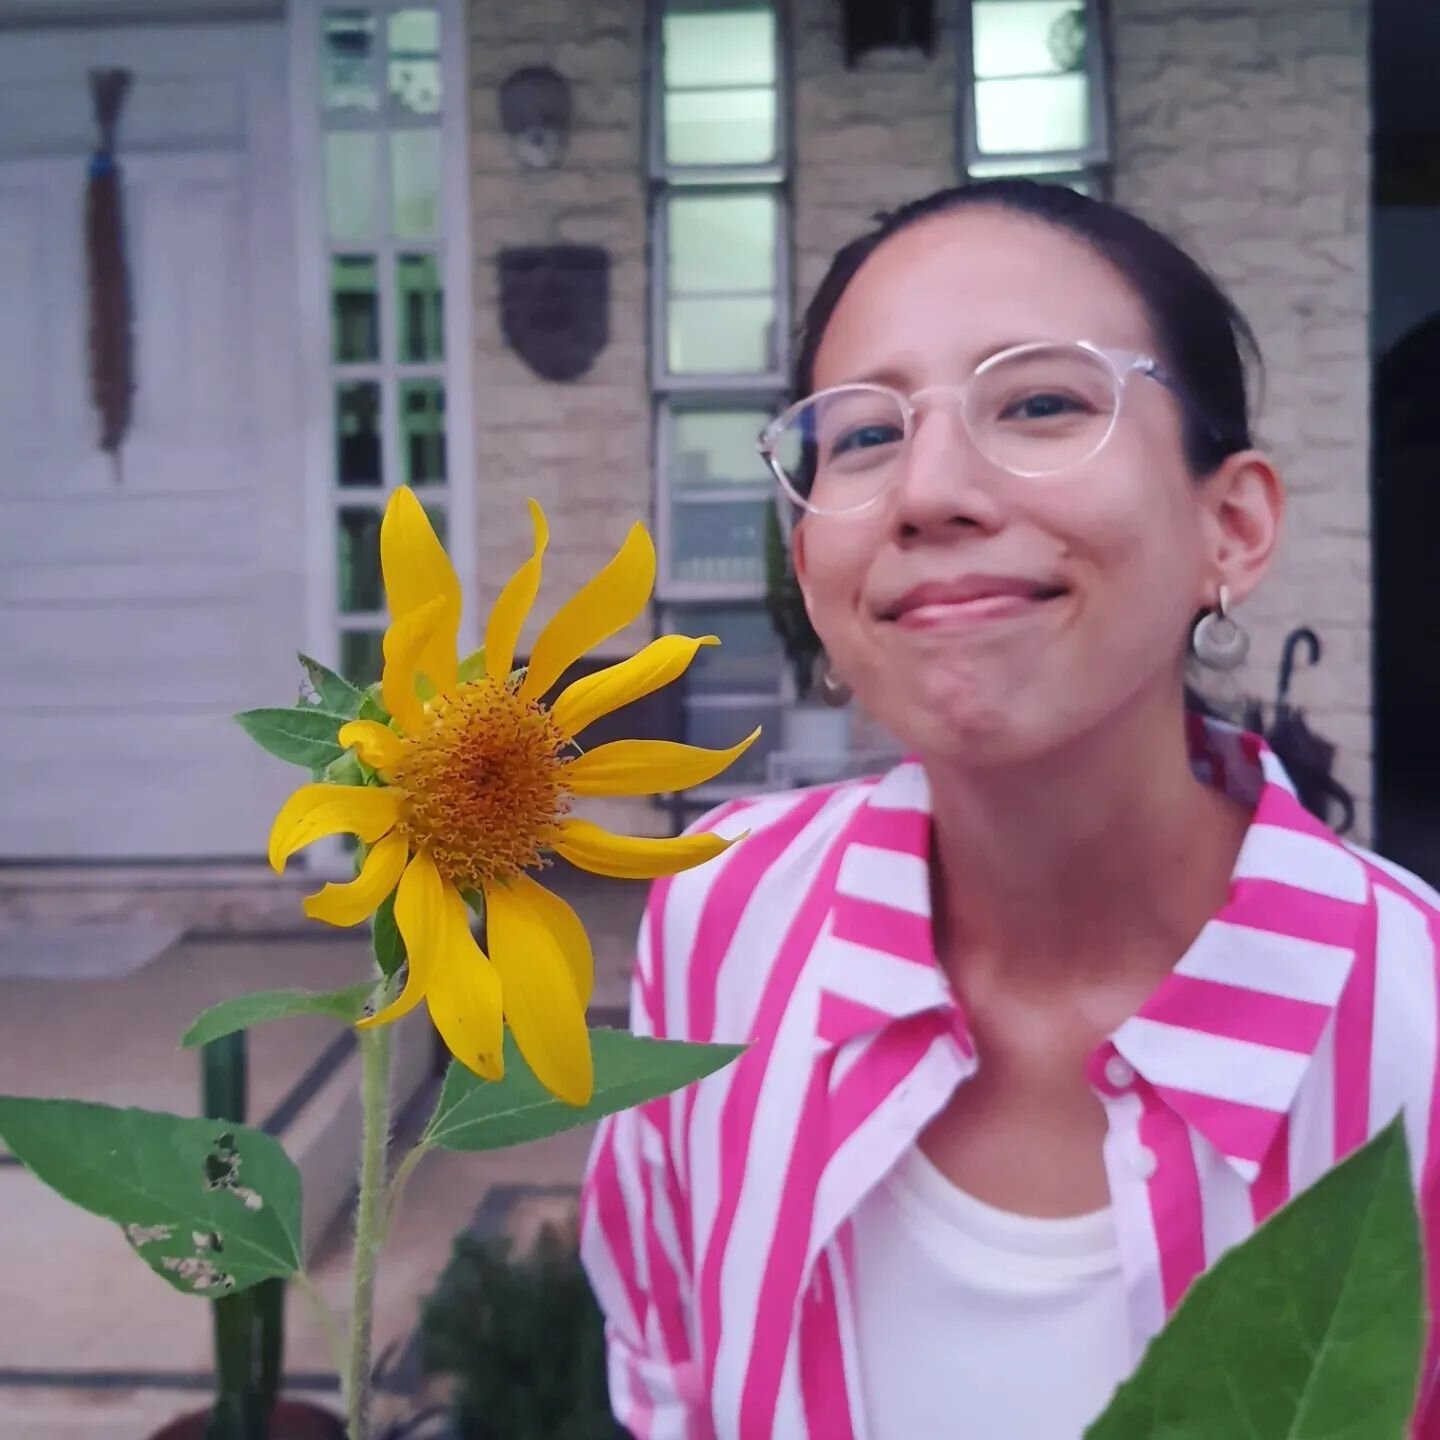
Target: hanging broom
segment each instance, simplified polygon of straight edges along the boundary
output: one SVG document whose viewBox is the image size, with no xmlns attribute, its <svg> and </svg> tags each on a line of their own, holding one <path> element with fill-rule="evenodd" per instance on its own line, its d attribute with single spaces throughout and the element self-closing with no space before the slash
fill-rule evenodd
<svg viewBox="0 0 1440 1440">
<path fill-rule="evenodd" d="M 131 297 L 126 263 L 121 172 L 116 155 L 116 130 L 132 75 L 126 70 L 112 69 L 91 72 L 90 82 L 99 142 L 90 163 L 85 208 L 87 269 L 89 296 L 89 349 L 91 396 L 99 417 L 100 449 L 112 457 L 117 484 L 123 478 L 121 448 L 130 427 L 134 389 Z"/>
</svg>

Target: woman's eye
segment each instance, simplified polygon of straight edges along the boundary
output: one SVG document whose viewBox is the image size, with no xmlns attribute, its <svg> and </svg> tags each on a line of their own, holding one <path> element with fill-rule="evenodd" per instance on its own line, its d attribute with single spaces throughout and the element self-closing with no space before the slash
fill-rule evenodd
<svg viewBox="0 0 1440 1440">
<path fill-rule="evenodd" d="M 901 428 L 889 423 L 873 423 L 855 427 L 839 435 L 831 448 L 831 455 L 837 455 L 897 443 L 902 437 Z"/>
<path fill-rule="evenodd" d="M 1075 397 L 1055 392 L 1038 392 L 1019 397 L 1008 403 L 1001 412 L 1001 418 L 1007 420 L 1043 420 L 1071 414 L 1089 413 L 1089 407 Z"/>
</svg>

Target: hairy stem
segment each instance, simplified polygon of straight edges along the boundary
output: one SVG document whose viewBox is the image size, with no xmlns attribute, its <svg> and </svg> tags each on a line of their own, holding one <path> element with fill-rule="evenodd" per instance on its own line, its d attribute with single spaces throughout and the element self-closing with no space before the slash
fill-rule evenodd
<svg viewBox="0 0 1440 1440">
<path fill-rule="evenodd" d="M 359 1044 L 362 1066 L 362 1144 L 353 1265 L 353 1293 L 349 1351 L 345 1375 L 348 1440 L 371 1440 L 371 1378 L 375 1273 L 385 1220 L 386 1168 L 390 1126 L 390 1071 L 392 1047 L 390 1026 L 382 1026 L 359 1032 Z"/>
</svg>

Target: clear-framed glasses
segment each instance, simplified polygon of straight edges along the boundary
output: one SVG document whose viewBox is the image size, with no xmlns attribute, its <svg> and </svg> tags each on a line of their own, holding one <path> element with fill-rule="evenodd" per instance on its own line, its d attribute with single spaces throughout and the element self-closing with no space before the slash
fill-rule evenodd
<svg viewBox="0 0 1440 1440">
<path fill-rule="evenodd" d="M 1036 479 L 1061 476 L 1099 453 L 1114 432 L 1127 382 L 1136 372 L 1174 389 L 1152 356 L 1080 342 L 1027 342 L 986 358 L 963 385 L 930 387 L 907 396 L 883 384 L 857 383 L 828 388 L 792 405 L 762 430 L 757 447 L 793 502 L 814 513 L 834 515 L 859 511 L 876 502 L 901 472 L 920 409 L 929 404 L 955 404 L 975 448 L 993 464 L 1021 478 Z"/>
</svg>

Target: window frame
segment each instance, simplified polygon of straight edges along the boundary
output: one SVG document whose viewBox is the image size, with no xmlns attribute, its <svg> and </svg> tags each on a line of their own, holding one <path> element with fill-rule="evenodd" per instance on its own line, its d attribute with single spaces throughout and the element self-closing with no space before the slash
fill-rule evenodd
<svg viewBox="0 0 1440 1440">
<path fill-rule="evenodd" d="M 1013 175 L 1065 183 L 1066 177 L 1083 178 L 1103 186 L 1104 181 L 1098 178 L 1113 161 L 1113 130 L 1111 114 L 1108 14 L 1104 0 L 1076 0 L 1086 11 L 1087 41 L 1084 71 L 1088 84 L 1090 144 L 1074 149 L 1008 152 L 982 152 L 978 147 L 977 78 L 974 72 L 974 40 L 973 7 L 977 0 L 962 0 L 958 7 L 957 54 L 963 79 L 956 109 L 956 150 L 962 173 L 970 177 L 974 168 L 985 167 L 985 178 Z"/>
<path fill-rule="evenodd" d="M 668 6 L 664 0 L 648 0 L 646 102 L 650 269 L 650 381 L 656 542 L 659 560 L 655 598 L 657 632 L 675 633 L 677 607 L 716 605 L 750 608 L 765 618 L 765 583 L 763 553 L 758 581 L 695 581 L 675 578 L 673 513 L 678 492 L 671 482 L 670 438 L 676 414 L 689 410 L 750 408 L 773 415 L 788 394 L 793 298 L 793 103 L 791 18 L 786 0 L 752 5 L 694 0 L 686 5 Z M 758 194 L 772 195 L 776 209 L 773 340 L 769 366 L 762 371 L 685 374 L 669 370 L 669 239 L 667 221 L 669 198 L 676 194 Z M 776 124 L 775 158 L 762 164 L 670 165 L 665 158 L 664 18 L 668 9 L 699 12 L 768 9 L 774 16 Z M 778 662 L 774 689 L 681 695 L 681 712 L 771 707 L 780 713 L 788 699 L 783 658 Z M 753 783 L 719 780 L 689 790 L 677 807 L 680 811 L 697 809 L 762 788 Z M 757 494 L 773 495 L 773 486 L 757 453 Z"/>
</svg>

